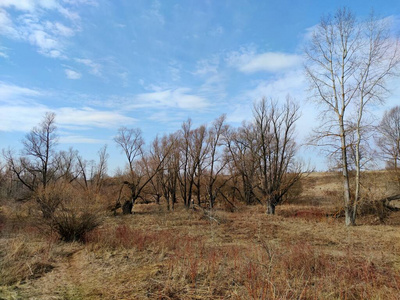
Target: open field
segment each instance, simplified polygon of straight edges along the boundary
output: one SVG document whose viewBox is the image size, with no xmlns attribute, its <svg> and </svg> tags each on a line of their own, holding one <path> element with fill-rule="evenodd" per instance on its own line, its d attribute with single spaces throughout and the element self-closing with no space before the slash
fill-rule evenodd
<svg viewBox="0 0 400 300">
<path fill-rule="evenodd" d="M 1 230 L 0 247 L 0 299 L 400 299 L 400 248 L 399 213 L 391 213 L 382 225 L 374 215 L 359 217 L 359 226 L 345 228 L 343 219 L 331 217 L 340 204 L 335 202 L 339 183 L 336 175 L 328 174 L 313 174 L 304 180 L 302 193 L 294 204 L 290 202 L 278 207 L 276 216 L 267 216 L 263 206 L 239 206 L 235 213 L 217 209 L 208 215 L 201 210 L 187 210 L 179 205 L 175 211 L 167 212 L 164 205 L 148 204 L 139 204 L 134 207 L 135 215 L 105 216 L 103 224 L 85 237 L 85 243 L 60 243 L 54 234 L 43 231 L 39 224 L 24 213 L 15 213 L 8 207 L 2 206 L 0 225 Z"/>
</svg>

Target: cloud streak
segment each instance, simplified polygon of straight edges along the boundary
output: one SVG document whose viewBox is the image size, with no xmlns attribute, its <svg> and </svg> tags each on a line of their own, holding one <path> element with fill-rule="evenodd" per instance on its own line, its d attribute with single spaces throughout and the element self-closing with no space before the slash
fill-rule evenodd
<svg viewBox="0 0 400 300">
<path fill-rule="evenodd" d="M 81 78 L 82 76 L 82 74 L 73 70 L 69 69 L 65 69 L 65 73 L 67 78 L 72 80 L 76 80 Z"/>
<path fill-rule="evenodd" d="M 36 89 L 28 88 L 15 85 L 0 81 L 0 103 L 3 103 L 16 104 L 20 103 L 26 99 L 30 99 L 44 95 L 44 92 L 40 90 Z"/>
<path fill-rule="evenodd" d="M 28 88 L 2 82 L 0 82 L 0 118 L 3 122 L 0 122 L 0 131 L 18 131 L 27 132 L 41 120 L 46 111 L 50 111 L 55 112 L 58 126 L 64 128 L 75 130 L 85 130 L 89 128 L 118 128 L 122 124 L 127 125 L 131 125 L 135 123 L 136 119 L 127 116 L 115 109 L 105 110 L 101 110 L 88 107 L 82 107 L 78 108 L 72 107 L 49 107 L 43 104 L 38 103 L 39 98 L 46 98 L 49 94 L 41 90 Z"/>
<path fill-rule="evenodd" d="M 236 68 L 240 71 L 244 73 L 268 72 L 272 73 L 285 71 L 291 69 L 299 67 L 302 63 L 302 59 L 300 55 L 278 52 L 267 52 L 258 54 L 251 50 L 244 50 L 237 52 L 233 52 L 228 55 L 227 60 L 228 64 Z"/>
<path fill-rule="evenodd" d="M 140 94 L 135 97 L 136 103 L 131 106 L 134 107 L 151 107 L 158 108 L 167 107 L 178 108 L 188 110 L 194 110 L 207 108 L 210 105 L 206 99 L 202 97 L 197 95 L 189 94 L 192 90 L 188 88 L 178 88 L 176 89 L 166 89 L 166 90 L 147 93 Z"/>
<path fill-rule="evenodd" d="M 102 75 L 101 70 L 102 66 L 98 63 L 93 62 L 91 59 L 76 58 L 75 61 L 79 63 L 84 65 L 89 68 L 91 74 L 96 76 L 100 76 Z"/>
</svg>

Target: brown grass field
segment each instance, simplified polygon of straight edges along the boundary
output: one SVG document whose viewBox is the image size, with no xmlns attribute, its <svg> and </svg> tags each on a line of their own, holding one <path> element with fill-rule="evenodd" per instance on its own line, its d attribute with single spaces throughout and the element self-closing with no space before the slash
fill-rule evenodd
<svg viewBox="0 0 400 300">
<path fill-rule="evenodd" d="M 341 209 L 339 175 L 328 173 L 317 173 L 304 179 L 302 191 L 297 198 L 278 207 L 275 217 L 266 215 L 264 206 L 242 206 L 238 204 L 236 212 L 228 212 L 221 206 L 207 216 L 200 210 L 187 210 L 179 205 L 175 211 L 169 213 L 163 204 L 137 204 L 134 208 L 134 214 L 126 216 L 106 214 L 102 225 L 86 236 L 85 243 L 66 243 L 58 241 L 57 236 L 45 230 L 25 211 L 16 210 L 4 202 L 0 209 L 0 299 L 400 299 L 400 214 L 396 212 L 385 215 L 384 222 L 376 213 L 366 213 L 358 218 L 358 226 L 346 228 L 341 214 L 334 215 Z M 378 171 L 368 176 L 371 197 L 383 197 L 386 181 Z"/>
</svg>

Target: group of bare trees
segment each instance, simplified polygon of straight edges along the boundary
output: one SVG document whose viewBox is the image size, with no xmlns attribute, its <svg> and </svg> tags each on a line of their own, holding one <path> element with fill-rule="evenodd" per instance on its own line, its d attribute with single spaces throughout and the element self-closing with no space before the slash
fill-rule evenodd
<svg viewBox="0 0 400 300">
<path fill-rule="evenodd" d="M 131 191 L 130 198 L 123 205 L 123 213 L 130 213 L 136 200 L 147 194 L 153 195 L 157 203 L 164 198 L 169 210 L 179 199 L 187 208 L 195 204 L 202 207 L 213 208 L 217 200 L 225 202 L 232 207 L 234 199 L 242 201 L 248 204 L 262 203 L 268 206 L 267 213 L 274 214 L 276 205 L 282 202 L 290 189 L 300 178 L 303 171 L 301 165 L 295 161 L 296 145 L 294 139 L 294 125 L 299 116 L 299 107 L 289 97 L 283 106 L 276 101 L 264 99 L 255 104 L 253 110 L 254 120 L 236 129 L 227 125 L 225 115 L 220 116 L 208 126 L 202 124 L 194 129 L 191 119 L 185 121 L 177 132 L 161 137 L 156 137 L 148 152 L 144 151 L 144 142 L 139 129 L 120 128 L 115 140 L 127 158 L 128 164 L 125 183 Z"/>
<path fill-rule="evenodd" d="M 51 218 L 59 206 L 63 204 L 62 190 L 66 185 L 73 184 L 81 187 L 87 194 L 99 192 L 101 186 L 107 174 L 107 161 L 108 157 L 106 145 L 99 152 L 99 160 L 97 163 L 93 161 L 88 161 L 82 158 L 76 150 L 70 149 L 66 151 L 61 150 L 57 150 L 58 140 L 56 122 L 54 113 L 46 113 L 41 123 L 30 131 L 22 142 L 23 146 L 20 156 L 11 149 L 3 150 L 3 156 L 5 160 L 4 170 L 7 171 L 7 177 L 9 181 L 9 190 L 17 200 L 24 201 L 34 199 L 37 203 L 40 210 L 45 218 Z"/>
<path fill-rule="evenodd" d="M 247 204 L 260 203 L 266 205 L 268 214 L 274 214 L 276 205 L 282 202 L 291 188 L 300 178 L 303 171 L 300 164 L 295 160 L 296 146 L 294 135 L 295 123 L 299 117 L 299 106 L 289 97 L 283 105 L 273 100 L 265 98 L 255 103 L 253 110 L 253 120 L 235 128 L 227 124 L 225 115 L 221 116 L 208 125 L 202 125 L 195 127 L 190 119 L 184 122 L 178 131 L 155 138 L 147 148 L 140 128 L 131 129 L 121 126 L 113 140 L 126 158 L 126 169 L 113 179 L 114 196 L 117 201 L 113 211 L 121 207 L 124 214 L 130 214 L 137 199 L 159 203 L 165 202 L 168 210 L 173 209 L 176 203 L 180 202 L 187 208 L 196 205 L 203 208 L 212 208 L 220 201 L 234 209 L 236 200 Z M 59 151 L 55 114 L 47 113 L 40 124 L 32 129 L 25 137 L 20 155 L 11 150 L 3 151 L 5 162 L 3 169 L 7 169 L 12 183 L 17 185 L 14 196 L 20 200 L 35 200 L 43 216 L 48 219 L 52 218 L 58 208 L 63 206 L 62 190 L 73 188 L 92 198 L 99 194 L 107 176 L 107 146 L 103 146 L 98 153 L 98 162 L 85 160 L 76 150 Z"/>
</svg>

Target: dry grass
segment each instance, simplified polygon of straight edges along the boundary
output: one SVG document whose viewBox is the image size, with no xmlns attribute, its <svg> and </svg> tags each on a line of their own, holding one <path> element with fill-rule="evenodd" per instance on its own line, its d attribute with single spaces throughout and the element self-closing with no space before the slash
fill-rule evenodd
<svg viewBox="0 0 400 300">
<path fill-rule="evenodd" d="M 400 233 L 397 225 L 368 225 L 368 219 L 361 219 L 362 226 L 347 228 L 343 225 L 343 220 L 325 216 L 333 208 L 328 205 L 311 206 L 309 202 L 301 204 L 289 204 L 278 207 L 276 216 L 266 216 L 263 206 L 241 207 L 235 212 L 213 211 L 211 220 L 202 213 L 178 207 L 176 211 L 168 212 L 162 207 L 154 204 L 134 206 L 135 215 L 107 217 L 104 223 L 85 237 L 85 243 L 63 243 L 40 231 L 26 220 L 20 220 L 19 226 L 10 226 L 11 220 L 2 215 L 1 222 L 3 230 L 0 239 L 0 299 L 399 299 L 400 291 Z"/>
</svg>

